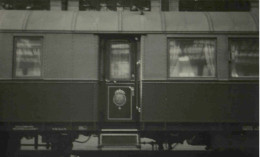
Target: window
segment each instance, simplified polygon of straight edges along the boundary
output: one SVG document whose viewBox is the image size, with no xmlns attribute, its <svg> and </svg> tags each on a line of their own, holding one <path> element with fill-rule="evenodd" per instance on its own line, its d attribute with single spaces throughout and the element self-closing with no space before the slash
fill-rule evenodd
<svg viewBox="0 0 260 157">
<path fill-rule="evenodd" d="M 127 10 L 136 11 L 141 10 L 146 11 L 150 11 L 151 6 L 150 5 L 150 0 L 79 0 L 79 10 L 83 11 L 86 10 L 92 10 L 111 11 L 118 11 Z"/>
<path fill-rule="evenodd" d="M 118 80 L 119 79 L 131 79 L 131 64 L 130 59 L 131 61 L 130 47 L 129 43 L 119 42 L 114 42 L 110 44 L 110 79 Z"/>
<path fill-rule="evenodd" d="M 3 8 L 9 10 L 13 10 L 11 9 L 18 10 L 49 10 L 50 8 L 50 0 L 0 0 L 0 6 L 1 4 Z"/>
<path fill-rule="evenodd" d="M 14 54 L 15 62 L 14 76 L 17 77 L 27 78 L 30 77 L 40 77 L 41 75 L 41 63 L 42 43 L 42 38 L 40 37 L 16 37 L 15 40 L 15 50 Z"/>
<path fill-rule="evenodd" d="M 134 11 L 142 10 L 145 11 L 150 11 L 151 9 L 151 4 L 150 0 L 131 0 L 131 9 L 129 10 Z"/>
<path fill-rule="evenodd" d="M 161 0 L 161 11 L 169 11 L 169 0 Z"/>
<path fill-rule="evenodd" d="M 179 5 L 179 10 L 182 11 L 250 11 L 250 1 L 248 0 L 180 0 Z"/>
<path fill-rule="evenodd" d="M 79 0 L 79 9 L 80 11 L 89 10 L 100 10 L 99 0 Z"/>
<path fill-rule="evenodd" d="M 231 53 L 231 77 L 258 77 L 259 73 L 259 41 L 257 38 L 253 39 L 254 38 L 248 39 L 249 38 L 245 39 L 230 39 L 229 42 L 230 44 L 229 48 Z"/>
<path fill-rule="evenodd" d="M 213 77 L 216 75 L 215 64 L 216 44 L 216 40 L 212 39 L 170 39 L 168 45 L 169 45 L 168 49 L 169 53 L 169 59 L 168 63 L 169 69 L 168 73 L 170 78 L 177 77 Z"/>
<path fill-rule="evenodd" d="M 68 0 L 62 0 L 61 3 L 61 9 L 64 10 L 68 10 Z"/>
</svg>

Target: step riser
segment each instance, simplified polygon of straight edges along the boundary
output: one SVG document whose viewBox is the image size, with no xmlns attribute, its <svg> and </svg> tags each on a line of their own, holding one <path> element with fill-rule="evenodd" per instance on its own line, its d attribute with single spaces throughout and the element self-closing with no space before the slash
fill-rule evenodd
<svg viewBox="0 0 260 157">
<path fill-rule="evenodd" d="M 99 136 L 99 146 L 102 147 L 139 147 L 140 145 L 140 139 L 139 134 L 138 134 L 136 129 L 124 129 L 126 130 L 118 129 L 103 129 L 102 131 L 101 129 L 101 133 Z"/>
</svg>

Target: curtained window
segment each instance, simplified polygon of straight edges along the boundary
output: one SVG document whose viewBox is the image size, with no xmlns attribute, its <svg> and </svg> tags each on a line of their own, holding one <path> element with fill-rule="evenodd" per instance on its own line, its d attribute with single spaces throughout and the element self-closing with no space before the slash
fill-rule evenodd
<svg viewBox="0 0 260 157">
<path fill-rule="evenodd" d="M 170 78 L 177 77 L 214 77 L 216 74 L 216 65 L 215 61 L 216 47 L 216 40 L 212 39 L 170 39 L 168 45 L 169 43 L 169 76 Z"/>
<path fill-rule="evenodd" d="M 92 10 L 111 11 L 120 11 L 124 10 L 139 11 L 137 10 L 150 11 L 151 9 L 151 1 L 149 0 L 79 0 L 79 9 L 80 11 L 87 10 Z"/>
<path fill-rule="evenodd" d="M 222 11 L 250 11 L 250 1 L 252 0 L 179 0 L 179 10 L 182 11 Z"/>
<path fill-rule="evenodd" d="M 231 76 L 234 77 L 258 77 L 259 73 L 259 43 L 258 39 L 248 39 L 243 38 L 245 39 L 230 39 L 229 44 L 230 42 L 229 50 L 230 48 L 231 56 Z"/>
<path fill-rule="evenodd" d="M 40 77 L 41 75 L 41 63 L 42 43 L 42 38 L 40 37 L 16 37 L 15 40 L 15 68 L 14 73 L 15 77 Z"/>
<path fill-rule="evenodd" d="M 1 5 L 4 9 L 11 10 L 49 10 L 50 8 L 50 0 L 0 0 L 0 7 L 1 9 Z"/>
<path fill-rule="evenodd" d="M 119 43 L 111 43 L 110 46 L 110 79 L 120 80 L 121 79 L 131 79 L 131 66 L 130 61 L 131 57 L 130 52 L 130 45 L 127 43 L 123 43 L 117 42 Z"/>
</svg>

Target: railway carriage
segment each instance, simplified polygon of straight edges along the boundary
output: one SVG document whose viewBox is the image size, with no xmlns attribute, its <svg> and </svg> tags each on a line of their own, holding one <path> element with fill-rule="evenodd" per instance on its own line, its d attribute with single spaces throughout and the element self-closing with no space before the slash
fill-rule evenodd
<svg viewBox="0 0 260 157">
<path fill-rule="evenodd" d="M 29 137 L 41 135 L 43 139 L 54 151 L 68 154 L 72 147 L 72 142 L 81 134 L 89 136 L 94 134 L 99 136 L 99 147 L 114 146 L 131 146 L 140 147 L 140 137 L 146 137 L 154 139 L 159 146 L 159 150 L 163 150 L 163 143 L 168 143 L 171 150 L 171 143 L 181 143 L 186 140 L 193 145 L 207 145 L 207 149 L 232 148 L 258 149 L 258 129 L 259 105 L 258 64 L 259 56 L 258 15 L 246 12 L 146 12 L 142 15 L 138 12 L 120 12 L 90 11 L 84 12 L 76 11 L 16 11 L 0 10 L 0 114 L 2 146 L 10 145 L 14 149 L 18 149 L 21 137 Z M 7 153 L 15 152 L 12 150 Z"/>
</svg>

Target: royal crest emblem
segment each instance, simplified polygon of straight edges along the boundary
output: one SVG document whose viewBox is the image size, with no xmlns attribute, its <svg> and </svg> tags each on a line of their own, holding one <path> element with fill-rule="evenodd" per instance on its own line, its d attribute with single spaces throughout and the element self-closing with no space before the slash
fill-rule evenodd
<svg viewBox="0 0 260 157">
<path fill-rule="evenodd" d="M 117 106 L 120 111 L 121 109 L 125 104 L 126 102 L 126 98 L 125 93 L 123 90 L 119 89 L 117 90 L 116 90 L 114 95 L 113 98 L 113 103 Z"/>
</svg>

